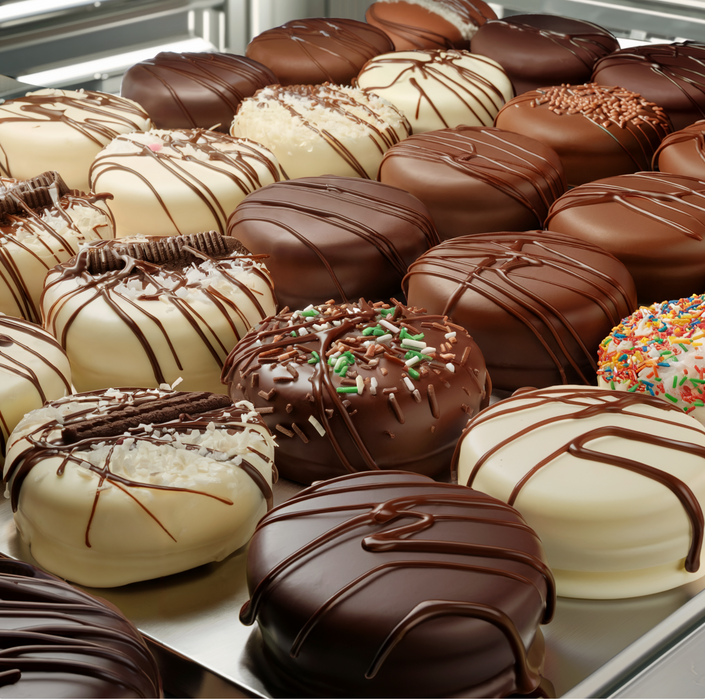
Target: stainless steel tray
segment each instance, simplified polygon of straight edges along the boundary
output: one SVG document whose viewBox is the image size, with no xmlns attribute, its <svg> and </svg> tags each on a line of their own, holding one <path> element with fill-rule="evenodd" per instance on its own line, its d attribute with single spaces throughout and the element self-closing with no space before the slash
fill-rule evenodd
<svg viewBox="0 0 705 700">
<path fill-rule="evenodd" d="M 656 675 L 661 679 L 657 697 L 703 697 L 705 688 L 701 674 L 705 671 L 705 655 L 700 653 L 695 672 L 679 652 L 692 636 L 705 647 L 705 628 L 698 627 L 705 619 L 705 593 L 697 595 L 705 585 L 705 580 L 664 593 L 629 600 L 595 601 L 559 598 L 555 619 L 543 629 L 547 645 L 545 676 L 552 682 L 559 696 L 582 697 L 605 697 L 629 686 L 643 697 Z M 164 578 L 117 588 L 88 590 L 113 602 L 147 636 L 164 675 L 165 692 L 176 697 L 265 697 L 286 694 L 273 685 L 264 667 L 257 663 L 256 626 L 249 628 L 239 624 L 238 611 L 248 597 L 245 579 L 246 552 L 243 548 L 222 562 Z M 0 502 L 0 553 L 35 564 L 16 532 L 9 501 Z M 275 504 L 295 495 L 302 487 L 282 480 L 275 488 Z"/>
</svg>

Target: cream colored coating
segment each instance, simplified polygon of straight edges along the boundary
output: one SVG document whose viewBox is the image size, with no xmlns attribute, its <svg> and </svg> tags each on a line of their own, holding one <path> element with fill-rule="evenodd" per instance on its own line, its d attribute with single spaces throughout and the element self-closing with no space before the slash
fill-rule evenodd
<svg viewBox="0 0 705 700">
<path fill-rule="evenodd" d="M 470 40 L 478 30 L 478 26 L 473 23 L 465 22 L 459 13 L 454 12 L 450 6 L 437 0 L 403 0 L 410 4 L 418 5 L 442 17 L 457 28 L 465 40 Z M 400 0 L 376 0 L 377 2 L 386 3 L 394 3 Z"/>
<path fill-rule="evenodd" d="M 186 235 L 202 231 L 215 230 L 225 234 L 228 217 L 248 193 L 284 178 L 276 159 L 271 152 L 258 143 L 235 139 L 222 133 L 195 129 L 184 130 L 153 130 L 145 134 L 137 133 L 117 138 L 97 154 L 90 171 L 90 183 L 94 191 L 108 191 L 114 196 L 109 205 L 116 219 L 116 235 L 120 237 L 140 235 Z"/>
<path fill-rule="evenodd" d="M 231 135 L 248 138 L 263 144 L 273 152 L 290 178 L 296 178 L 328 174 L 376 179 L 381 159 L 388 148 L 411 134 L 407 119 L 386 100 L 353 88 L 325 84 L 313 86 L 271 86 L 258 91 L 255 95 L 242 101 L 230 129 Z"/>
<path fill-rule="evenodd" d="M 15 521 L 20 535 L 41 567 L 81 585 L 97 587 L 117 586 L 163 576 L 222 559 L 247 543 L 267 506 L 261 490 L 240 466 L 243 459 L 260 472 L 271 487 L 274 446 L 272 437 L 247 402 L 236 404 L 246 412 L 239 418 L 217 420 L 201 430 L 153 429 L 148 426 L 142 434 L 116 444 L 116 440 L 92 441 L 83 449 L 64 449 L 52 456 L 50 452 L 32 468 L 21 487 Z M 115 390 L 100 398 L 70 397 L 28 414 L 11 435 L 5 472 L 31 445 L 29 437 L 46 441 L 58 440 L 62 423 L 76 411 L 91 409 L 97 416 L 113 404 L 110 393 L 122 400 L 129 393 L 141 390 Z M 153 394 L 165 396 L 172 392 L 157 391 Z M 184 445 L 201 447 L 194 451 Z"/>
<path fill-rule="evenodd" d="M 0 107 L 0 174 L 19 179 L 29 179 L 45 171 L 58 171 L 69 187 L 83 191 L 89 191 L 88 170 L 96 154 L 117 135 L 137 131 L 146 131 L 152 127 L 152 121 L 140 105 L 128 99 L 98 92 L 45 89 L 27 93 L 26 97 L 5 101 Z"/>
<path fill-rule="evenodd" d="M 0 452 L 0 465 L 2 465 L 8 436 L 26 413 L 41 407 L 45 401 L 60 398 L 71 392 L 71 370 L 66 354 L 51 335 L 39 326 L 23 319 L 13 318 L 0 313 L 0 430 L 2 437 L 2 448 Z"/>
<path fill-rule="evenodd" d="M 255 324 L 276 311 L 269 272 L 263 264 L 233 257 L 192 264 L 183 270 L 151 269 L 149 265 L 142 266 L 146 273 L 134 275 L 123 271 L 94 275 L 54 270 L 47 278 L 42 301 L 44 325 L 64 346 L 71 361 L 74 384 L 79 392 L 115 386 L 155 387 L 164 382 L 171 384 L 182 378 L 181 390 L 224 393 L 228 391 L 220 381 L 222 363 L 239 339 Z"/>
<path fill-rule="evenodd" d="M 114 238 L 114 223 L 106 203 L 107 195 L 85 195 L 80 193 L 64 195 L 55 205 L 36 212 L 28 208 L 23 214 L 9 216 L 0 227 L 0 312 L 13 316 L 20 316 L 37 323 L 41 322 L 40 299 L 47 273 L 56 265 L 67 261 L 77 253 L 82 243 L 100 239 Z M 8 185 L 17 181 L 0 178 L 0 193 Z"/>
<path fill-rule="evenodd" d="M 553 455 L 521 488 L 513 505 L 542 539 L 560 596 L 602 599 L 632 597 L 670 589 L 705 575 L 705 561 L 696 573 L 687 573 L 683 564 L 691 542 L 691 524 L 683 506 L 670 489 L 652 478 L 599 461 L 577 457 L 563 449 L 585 433 L 606 426 L 617 426 L 633 431 L 634 440 L 607 435 L 588 440 L 586 447 L 599 453 L 623 457 L 670 473 L 688 485 L 702 506 L 705 502 L 705 428 L 682 412 L 646 403 L 613 412 L 601 410 L 579 420 L 569 417 L 589 406 L 609 405 L 629 394 L 609 392 L 594 387 L 565 386 L 533 391 L 504 400 L 483 411 L 470 425 L 458 448 L 458 481 L 465 485 L 477 461 L 489 452 L 471 485 L 508 503 L 512 491 L 534 466 Z M 704 454 L 692 454 L 638 439 L 654 434 L 694 445 Z M 575 389 L 582 395 L 567 404 L 559 399 L 569 397 Z M 542 397 L 551 394 L 555 400 L 543 401 Z M 528 434 L 512 437 L 528 429 Z"/>
<path fill-rule="evenodd" d="M 513 95 L 513 87 L 504 69 L 492 59 L 458 50 L 427 50 L 423 51 L 402 51 L 380 55 L 367 62 L 358 75 L 355 83 L 363 90 L 383 97 L 405 114 L 411 124 L 414 134 L 462 125 L 475 126 L 492 126 L 499 110 Z"/>
</svg>

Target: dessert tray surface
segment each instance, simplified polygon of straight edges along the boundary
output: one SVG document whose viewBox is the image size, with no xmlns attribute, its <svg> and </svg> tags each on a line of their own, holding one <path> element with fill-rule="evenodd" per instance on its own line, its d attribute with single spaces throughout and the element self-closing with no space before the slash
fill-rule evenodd
<svg viewBox="0 0 705 700">
<path fill-rule="evenodd" d="M 555 618 L 543 631 L 547 645 L 545 675 L 553 684 L 558 696 L 603 697 L 633 688 L 641 698 L 660 673 L 659 697 L 702 697 L 702 687 L 688 660 L 698 642 L 705 643 L 700 625 L 705 619 L 705 594 L 697 595 L 705 585 L 705 579 L 667 592 L 634 599 L 599 601 L 559 598 Z M 246 553 L 245 547 L 221 562 L 164 578 L 117 588 L 86 589 L 114 603 L 147 637 L 163 671 L 165 694 L 181 697 L 268 697 L 288 694 L 272 685 L 257 658 L 257 627 L 248 628 L 239 623 L 238 611 L 248 597 L 245 575 Z M 9 501 L 0 503 L 0 551 L 13 558 L 35 563 L 16 531 Z M 302 487 L 282 480 L 275 487 L 275 504 L 294 496 Z"/>
</svg>

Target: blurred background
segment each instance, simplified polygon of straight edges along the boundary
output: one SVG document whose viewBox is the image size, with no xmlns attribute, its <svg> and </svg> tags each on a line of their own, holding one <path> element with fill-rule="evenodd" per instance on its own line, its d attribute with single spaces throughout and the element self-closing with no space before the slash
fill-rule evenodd
<svg viewBox="0 0 705 700">
<path fill-rule="evenodd" d="M 326 16 L 362 19 L 371 0 L 0 0 L 0 74 L 34 85 L 64 88 L 82 88 L 119 93 L 122 75 L 128 67 L 161 51 L 226 51 L 242 55 L 251 37 L 266 29 L 296 18 Z M 500 17 L 518 13 L 544 12 L 589 20 L 610 29 L 626 47 L 637 43 L 682 40 L 705 42 L 705 0 L 506 0 L 492 6 Z"/>
</svg>

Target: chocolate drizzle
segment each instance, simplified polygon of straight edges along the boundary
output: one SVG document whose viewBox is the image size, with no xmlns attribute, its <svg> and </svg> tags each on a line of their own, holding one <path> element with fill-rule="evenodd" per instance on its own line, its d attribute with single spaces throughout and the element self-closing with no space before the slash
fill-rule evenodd
<svg viewBox="0 0 705 700">
<path fill-rule="evenodd" d="M 85 697 L 122 697 L 161 698 L 161 683 L 156 663 L 139 633 L 116 608 L 106 601 L 78 590 L 63 581 L 24 563 L 0 559 L 0 619 L 2 623 L 3 654 L 0 663 L 0 686 L 13 685 L 9 692 L 16 697 L 37 697 L 49 686 L 53 697 L 75 697 L 77 693 Z"/>
<path fill-rule="evenodd" d="M 241 620 L 248 625 L 258 619 L 270 651 L 285 670 L 314 693 L 337 694 L 342 687 L 352 694 L 387 696 L 393 683 L 396 695 L 407 695 L 413 681 L 402 674 L 407 653 L 424 665 L 423 645 L 443 643 L 442 629 L 455 629 L 453 648 L 448 650 L 449 673 L 432 674 L 435 694 L 448 695 L 471 691 L 481 696 L 532 692 L 541 680 L 530 651 L 538 622 L 550 622 L 555 604 L 554 580 L 544 560 L 538 539 L 514 509 L 486 495 L 450 484 L 436 484 L 415 475 L 396 471 L 373 475 L 349 475 L 312 487 L 270 512 L 260 523 L 251 543 L 248 565 L 251 600 L 241 609 Z M 303 592 L 298 589 L 310 568 L 323 566 L 331 573 L 324 582 Z M 494 648 L 489 666 L 479 670 L 474 656 L 475 634 L 483 634 L 483 647 Z M 455 626 L 464 618 L 485 621 L 496 632 L 470 625 L 461 637 Z M 326 657 L 332 668 L 317 661 L 323 638 L 335 651 Z M 263 543 L 273 536 L 280 542 L 274 555 Z M 509 610 L 506 602 L 516 596 L 525 602 Z M 445 665 L 431 651 L 429 664 Z M 495 664 L 507 664 L 497 680 Z M 490 678 L 502 688 L 486 689 Z M 413 633 L 416 629 L 426 630 L 429 636 Z M 362 626 L 355 621 L 364 609 Z"/>
<path fill-rule="evenodd" d="M 705 181 L 705 120 L 700 120 L 689 126 L 666 136 L 654 155 L 651 166 L 656 169 L 657 165 L 663 172 L 675 172 L 685 175 L 693 176 Z M 662 153 L 667 149 L 688 144 L 688 152 L 684 149 L 679 149 L 683 154 L 680 158 L 674 155 L 668 163 L 677 164 L 678 168 L 670 167 L 663 167 L 661 160 Z"/>
<path fill-rule="evenodd" d="M 683 423 L 679 417 L 683 415 L 679 408 L 668 404 L 661 399 L 640 394 L 598 389 L 591 387 L 584 390 L 577 388 L 564 389 L 560 387 L 527 391 L 505 400 L 490 412 L 478 416 L 468 423 L 464 436 L 480 425 L 496 418 L 557 402 L 567 407 L 567 412 L 533 423 L 498 442 L 478 459 L 472 469 L 467 481 L 468 487 L 472 485 L 485 464 L 505 447 L 544 427 L 567 421 L 589 420 L 598 414 L 637 415 L 642 420 L 653 425 L 652 432 L 645 429 L 631 429 L 614 424 L 586 430 L 560 446 L 534 465 L 527 465 L 525 476 L 517 482 L 508 499 L 510 505 L 514 504 L 522 489 L 535 474 L 565 453 L 580 459 L 604 463 L 616 468 L 629 470 L 661 484 L 677 497 L 687 516 L 691 526 L 690 545 L 685 562 L 685 570 L 692 573 L 698 571 L 700 564 L 700 553 L 703 546 L 705 522 L 701 505 L 687 484 L 665 469 L 660 469 L 635 460 L 599 450 L 599 439 L 613 437 L 640 444 L 652 445 L 705 458 L 705 446 L 668 437 L 662 434 L 664 424 L 701 434 L 701 428 Z M 662 411 L 673 412 L 673 420 L 637 410 L 644 405 L 651 405 Z M 457 465 L 462 437 L 454 458 Z"/>
</svg>

